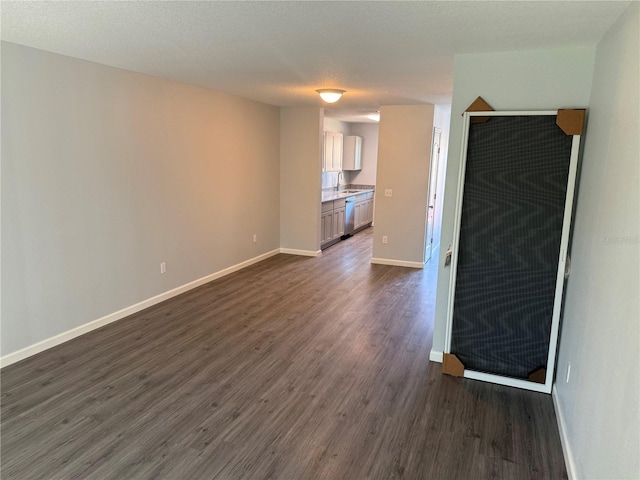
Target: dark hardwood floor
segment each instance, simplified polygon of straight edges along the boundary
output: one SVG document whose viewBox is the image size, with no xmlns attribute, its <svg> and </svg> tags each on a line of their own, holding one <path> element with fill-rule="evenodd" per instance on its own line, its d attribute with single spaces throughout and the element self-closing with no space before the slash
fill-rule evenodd
<svg viewBox="0 0 640 480">
<path fill-rule="evenodd" d="M 439 364 L 429 362 L 435 292 L 435 267 L 422 270 L 370 264 L 372 238 L 371 229 L 324 251 L 320 259 L 280 255 L 213 282 L 1 370 L 1 473 L 3 479 L 403 479 L 566 479 L 563 458 L 551 396 L 441 375 Z"/>
</svg>

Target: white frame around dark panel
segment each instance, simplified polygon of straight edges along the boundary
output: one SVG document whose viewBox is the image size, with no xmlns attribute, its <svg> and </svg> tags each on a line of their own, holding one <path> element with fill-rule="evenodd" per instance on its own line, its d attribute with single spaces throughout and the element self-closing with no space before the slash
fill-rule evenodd
<svg viewBox="0 0 640 480">
<path fill-rule="evenodd" d="M 546 368 L 547 374 L 544 384 L 505 376 L 465 369 L 463 377 L 545 393 L 551 393 L 553 381 L 564 283 L 564 277 L 572 216 L 579 151 L 581 135 L 573 135 L 568 177 L 556 283 L 548 356 Z M 490 111 L 481 112 L 464 112 L 463 117 L 463 133 L 461 157 L 456 204 L 448 301 L 447 308 L 447 318 L 445 336 L 445 353 L 451 353 L 453 313 L 456 283 L 460 229 L 462 210 L 470 121 L 471 117 L 514 116 L 557 116 L 558 111 L 508 111 L 504 112 Z"/>
</svg>

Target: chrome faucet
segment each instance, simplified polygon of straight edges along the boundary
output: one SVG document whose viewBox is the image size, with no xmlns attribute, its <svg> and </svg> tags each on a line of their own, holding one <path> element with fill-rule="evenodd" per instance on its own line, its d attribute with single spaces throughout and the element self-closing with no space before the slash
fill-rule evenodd
<svg viewBox="0 0 640 480">
<path fill-rule="evenodd" d="M 341 171 L 338 172 L 336 187 L 336 191 L 339 191 L 340 181 L 340 179 L 343 174 L 343 172 Z"/>
</svg>

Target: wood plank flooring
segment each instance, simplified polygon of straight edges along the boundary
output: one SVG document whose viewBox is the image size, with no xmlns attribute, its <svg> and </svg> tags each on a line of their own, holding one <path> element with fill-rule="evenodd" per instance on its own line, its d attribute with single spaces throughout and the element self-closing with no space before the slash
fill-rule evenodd
<svg viewBox="0 0 640 480">
<path fill-rule="evenodd" d="M 421 270 L 370 264 L 372 237 L 370 229 L 324 251 L 320 259 L 279 255 L 1 370 L 1 473 L 3 479 L 473 479 L 495 478 L 516 479 L 567 478 L 551 396 L 440 375 L 440 364 L 429 362 L 435 294 L 435 266 Z"/>
</svg>

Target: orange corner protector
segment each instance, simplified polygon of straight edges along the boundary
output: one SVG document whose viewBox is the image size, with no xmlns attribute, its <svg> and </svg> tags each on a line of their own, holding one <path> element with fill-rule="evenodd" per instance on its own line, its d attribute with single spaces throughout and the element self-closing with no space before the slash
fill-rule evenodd
<svg viewBox="0 0 640 480">
<path fill-rule="evenodd" d="M 464 111 L 468 112 L 494 111 L 494 109 L 480 96 Z M 488 121 L 490 117 L 477 117 L 473 116 L 475 117 L 471 117 L 471 123 L 482 123 Z"/>
<path fill-rule="evenodd" d="M 445 374 L 458 377 L 464 377 L 464 366 L 455 354 L 451 354 L 443 353 L 442 373 Z"/>
<path fill-rule="evenodd" d="M 582 135 L 583 133 L 586 109 L 559 109 L 557 112 L 556 124 L 561 128 L 566 135 Z"/>
</svg>

